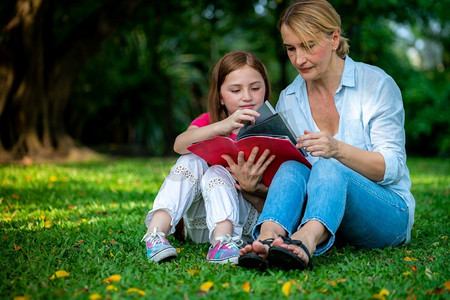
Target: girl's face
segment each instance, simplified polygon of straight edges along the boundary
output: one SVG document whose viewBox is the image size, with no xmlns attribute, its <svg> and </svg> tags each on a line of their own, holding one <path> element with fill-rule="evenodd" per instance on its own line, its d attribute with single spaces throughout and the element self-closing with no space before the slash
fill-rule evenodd
<svg viewBox="0 0 450 300">
<path fill-rule="evenodd" d="M 297 34 L 289 27 L 285 25 L 282 25 L 280 30 L 284 46 L 286 47 L 287 53 L 292 65 L 294 66 L 305 81 L 316 80 L 324 77 L 328 70 L 333 53 L 332 49 L 336 49 L 339 42 L 339 34 L 337 31 L 329 38 L 322 38 L 317 42 L 311 37 L 306 39 L 310 49 L 309 50 Z"/>
<path fill-rule="evenodd" d="M 264 102 L 264 98 L 266 89 L 262 75 L 250 66 L 247 65 L 230 73 L 229 72 L 220 88 L 220 103 L 226 107 L 229 115 L 240 109 L 251 109 L 256 110 L 261 107 Z"/>
</svg>

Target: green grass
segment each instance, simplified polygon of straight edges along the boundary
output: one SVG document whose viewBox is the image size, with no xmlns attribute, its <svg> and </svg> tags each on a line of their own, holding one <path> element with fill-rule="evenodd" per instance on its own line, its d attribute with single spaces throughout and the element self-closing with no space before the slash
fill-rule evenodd
<svg viewBox="0 0 450 300">
<path fill-rule="evenodd" d="M 204 258 L 208 248 L 206 244 L 181 243 L 170 238 L 174 245 L 180 249 L 179 258 L 171 262 L 158 265 L 146 262 L 143 243 L 139 242 L 145 232 L 144 217 L 175 159 L 150 159 L 146 160 L 120 160 L 112 162 L 94 162 L 79 164 L 56 164 L 24 166 L 0 166 L 0 298 L 11 299 L 22 296 L 32 299 L 87 299 L 98 294 L 104 299 L 143 298 L 193 299 L 200 298 L 228 299 L 242 298 L 273 299 L 277 298 L 308 299 L 368 299 L 379 294 L 384 289 L 389 292 L 385 299 L 421 299 L 425 298 L 450 299 L 449 236 L 450 161 L 446 159 L 410 159 L 408 163 L 413 183 L 412 190 L 417 202 L 416 217 L 411 243 L 399 247 L 373 250 L 360 250 L 350 247 L 334 250 L 329 254 L 314 258 L 314 270 L 286 272 L 273 270 L 263 273 L 232 266 L 208 265 Z M 115 273 L 121 276 L 120 281 L 109 285 L 104 280 Z M 50 279 L 59 269 L 68 272 L 69 277 Z M 286 282 L 291 282 L 290 296 L 283 295 L 282 288 Z M 200 290 L 204 282 L 213 282 L 212 288 L 207 292 Z"/>
</svg>

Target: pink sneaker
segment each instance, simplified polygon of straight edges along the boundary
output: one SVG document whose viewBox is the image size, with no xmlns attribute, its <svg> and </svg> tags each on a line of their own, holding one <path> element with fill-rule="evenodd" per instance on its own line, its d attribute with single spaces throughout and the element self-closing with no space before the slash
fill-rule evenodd
<svg viewBox="0 0 450 300">
<path fill-rule="evenodd" d="M 240 249 L 243 244 L 242 240 L 238 237 L 232 237 L 228 234 L 225 236 L 215 238 L 219 241 L 214 248 L 211 245 L 206 258 L 208 262 L 212 263 L 227 264 L 225 263 L 238 264 L 238 257 Z"/>
<path fill-rule="evenodd" d="M 171 245 L 165 237 L 164 233 L 158 231 L 157 227 L 155 227 L 153 232 L 145 234 L 141 242 L 144 241 L 146 242 L 147 258 L 151 261 L 157 262 L 157 263 L 170 260 L 177 257 L 177 252 L 175 248 Z"/>
</svg>

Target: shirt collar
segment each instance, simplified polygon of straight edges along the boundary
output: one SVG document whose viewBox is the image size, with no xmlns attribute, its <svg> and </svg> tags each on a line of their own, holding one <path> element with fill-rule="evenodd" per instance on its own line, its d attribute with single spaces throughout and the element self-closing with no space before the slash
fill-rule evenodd
<svg viewBox="0 0 450 300">
<path fill-rule="evenodd" d="M 341 85 L 343 86 L 354 87 L 355 85 L 355 62 L 348 56 L 346 56 L 344 66 L 344 68 L 341 80 Z"/>
</svg>

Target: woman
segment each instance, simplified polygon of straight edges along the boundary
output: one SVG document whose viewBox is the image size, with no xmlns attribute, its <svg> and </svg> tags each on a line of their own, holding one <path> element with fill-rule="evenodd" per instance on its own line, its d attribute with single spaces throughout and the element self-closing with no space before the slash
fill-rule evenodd
<svg viewBox="0 0 450 300">
<path fill-rule="evenodd" d="M 299 136 L 297 146 L 305 149 L 310 154 L 308 158 L 314 167 L 310 170 L 300 163 L 288 162 L 282 165 L 272 181 L 263 210 L 253 231 L 254 242 L 240 250 L 239 264 L 248 268 L 265 268 L 268 264 L 284 269 L 303 269 L 311 265 L 311 254 L 320 255 L 327 251 L 337 240 L 362 248 L 380 248 L 408 242 L 414 217 L 415 202 L 410 190 L 411 183 L 406 163 L 403 104 L 400 91 L 393 79 L 379 68 L 354 61 L 349 57 L 347 40 L 341 36 L 341 26 L 340 17 L 332 6 L 324 0 L 293 1 L 282 14 L 278 26 L 290 61 L 300 75 L 281 93 L 276 109 L 284 114 L 290 124 Z"/>
</svg>

